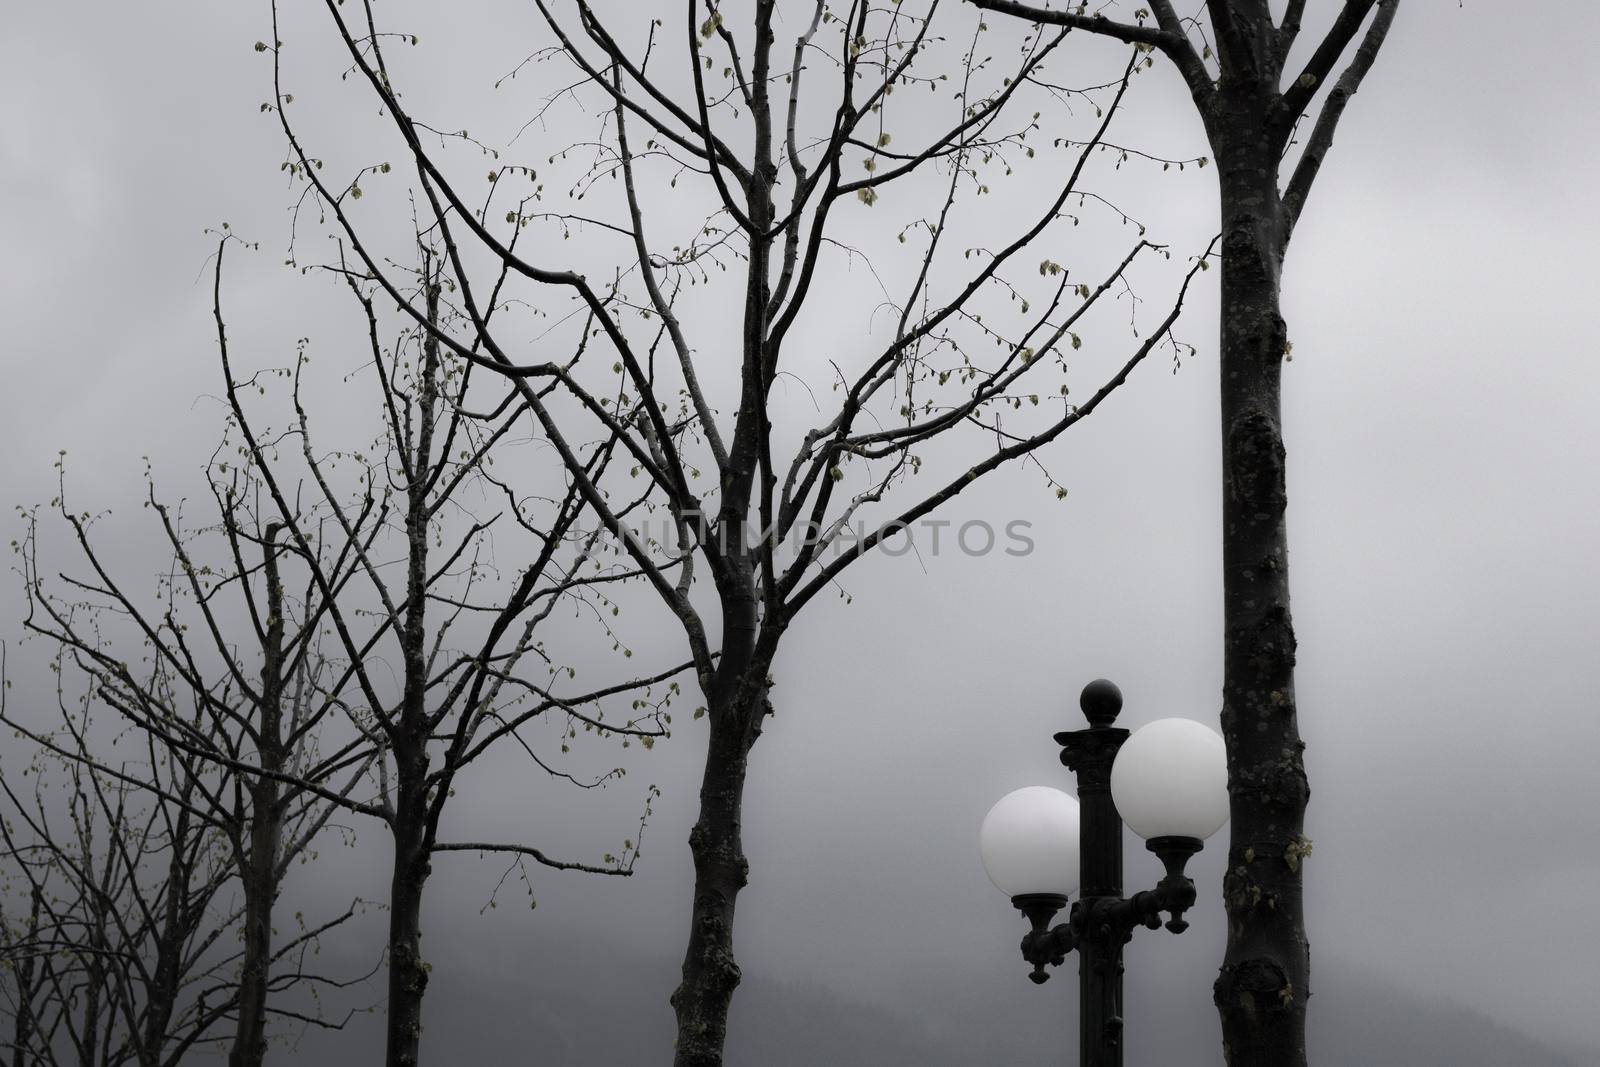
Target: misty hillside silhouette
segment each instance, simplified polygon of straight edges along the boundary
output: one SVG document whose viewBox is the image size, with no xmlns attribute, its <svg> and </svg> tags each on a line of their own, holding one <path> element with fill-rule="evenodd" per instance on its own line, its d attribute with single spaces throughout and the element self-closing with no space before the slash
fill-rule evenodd
<svg viewBox="0 0 1600 1067">
<path fill-rule="evenodd" d="M 816 985 L 785 983 L 747 974 L 736 997 L 727 1050 L 730 1067 L 961 1067 L 1074 1063 L 1075 1059 L 1075 974 L 1070 965 L 1042 989 L 1027 983 L 1019 964 L 993 980 L 975 984 L 968 975 L 916 973 L 901 989 L 884 989 L 882 1004 L 848 1000 Z M 486 1064 L 538 1067 L 652 1067 L 669 1063 L 674 1019 L 666 1000 L 677 975 L 673 961 L 633 957 L 613 946 L 546 941 L 534 955 L 508 948 L 504 957 L 474 960 L 472 974 L 435 967 L 425 1009 L 424 1062 L 445 1067 Z M 1475 1011 L 1370 982 L 1330 964 L 1320 966 L 1311 1027 L 1311 1059 L 1320 1067 L 1507 1067 L 1592 1067 L 1596 1056 L 1559 1051 Z M 1132 1067 L 1153 1063 L 1205 1066 L 1222 1064 L 1217 1017 L 1191 998 L 1182 1010 L 1163 1009 L 1159 994 L 1129 990 L 1127 1063 Z M 381 1001 L 373 1014 L 355 1018 L 341 1034 L 307 1034 L 294 1049 L 293 1062 L 308 1067 L 339 1067 L 366 1058 L 381 1036 Z"/>
</svg>

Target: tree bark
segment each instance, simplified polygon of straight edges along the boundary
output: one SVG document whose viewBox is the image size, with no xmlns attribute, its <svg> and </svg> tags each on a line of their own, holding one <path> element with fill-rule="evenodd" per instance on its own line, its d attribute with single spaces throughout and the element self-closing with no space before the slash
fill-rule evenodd
<svg viewBox="0 0 1600 1067">
<path fill-rule="evenodd" d="M 748 863 L 742 849 L 742 800 L 752 738 L 742 709 L 730 708 L 720 712 L 712 711 L 713 721 L 700 793 L 700 815 L 689 837 L 695 872 L 690 934 L 682 968 L 682 981 L 670 998 L 679 1022 L 673 1067 L 721 1067 L 729 1006 L 741 976 L 734 954 L 733 929 L 737 897 L 748 881 Z"/>
<path fill-rule="evenodd" d="M 14 1020 L 13 1043 L 13 1067 L 26 1067 L 33 1048 L 35 1025 L 33 1010 L 35 958 L 38 942 L 42 896 L 41 888 L 35 884 L 30 894 L 30 908 L 26 939 L 27 950 L 17 966 L 17 1006 Z"/>
<path fill-rule="evenodd" d="M 420 953 L 420 917 L 425 883 L 431 871 L 425 830 L 426 802 L 420 791 L 402 783 L 393 829 L 394 855 L 391 884 L 388 947 L 388 978 L 387 1067 L 417 1067 L 422 1029 L 422 1006 L 428 980 L 428 968 Z"/>
<path fill-rule="evenodd" d="M 387 1067 L 415 1067 L 419 1063 L 422 1004 L 428 980 L 428 967 L 420 954 L 420 917 L 425 883 L 431 871 L 432 817 L 437 816 L 428 799 L 429 740 L 432 729 L 426 706 L 428 674 L 425 648 L 429 535 L 428 479 L 438 396 L 439 353 L 436 339 L 431 334 L 424 340 L 417 434 L 411 443 L 405 524 L 408 543 L 406 596 L 401 634 L 405 681 L 398 727 L 393 733 L 397 797 L 390 825 L 394 847 L 390 902 Z M 425 267 L 427 320 L 438 323 L 440 287 L 430 267 Z"/>
<path fill-rule="evenodd" d="M 1225 958 L 1213 990 L 1231 1067 L 1297 1067 L 1306 1063 L 1305 1015 L 1309 990 L 1309 951 L 1303 919 L 1302 861 L 1310 847 L 1302 833 L 1309 788 L 1302 757 L 1293 680 L 1296 644 L 1290 612 L 1286 523 L 1285 451 L 1281 423 L 1281 370 L 1287 334 L 1280 306 L 1280 277 L 1287 230 L 1277 184 L 1280 141 L 1274 132 L 1268 87 L 1221 87 L 1210 130 L 1219 172 L 1223 232 L 1221 298 L 1221 420 L 1223 455 L 1224 683 L 1221 723 L 1228 748 L 1231 836 L 1224 895 L 1229 927 Z"/>
<path fill-rule="evenodd" d="M 189 913 L 189 888 L 193 875 L 190 835 L 193 830 L 188 811 L 180 811 L 167 846 L 170 851 L 161 925 L 156 930 L 156 958 L 146 988 L 146 1001 L 140 1034 L 137 1039 L 136 1054 L 141 1067 L 160 1067 L 168 1037 L 168 1030 L 177 1001 L 182 974 L 181 957 L 191 919 Z"/>
<path fill-rule="evenodd" d="M 259 1067 L 264 1062 L 266 1050 L 266 1008 L 272 946 L 272 919 L 278 883 L 276 865 L 279 847 L 278 784 L 275 779 L 261 778 L 251 790 L 252 819 L 249 844 L 243 871 L 244 916 L 243 921 L 243 947 L 236 1031 L 229 1058 L 230 1067 Z"/>
<path fill-rule="evenodd" d="M 278 859 L 282 827 L 281 788 L 278 779 L 262 774 L 250 785 L 249 846 L 242 859 L 241 870 L 245 908 L 243 922 L 244 941 L 235 1038 L 229 1056 L 230 1067 L 261 1067 L 266 1054 L 266 1007 L 272 946 L 272 918 L 279 884 Z M 275 538 L 281 526 L 271 522 L 265 532 L 264 561 L 268 615 L 263 651 L 261 706 L 257 724 L 258 759 L 268 772 L 281 772 L 286 761 L 282 737 L 283 650 L 284 630 L 283 591 L 279 573 Z"/>
</svg>

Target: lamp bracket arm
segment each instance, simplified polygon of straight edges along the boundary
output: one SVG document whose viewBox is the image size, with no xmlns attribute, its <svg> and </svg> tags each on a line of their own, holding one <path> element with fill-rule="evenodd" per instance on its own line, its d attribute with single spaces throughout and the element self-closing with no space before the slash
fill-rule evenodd
<svg viewBox="0 0 1600 1067">
<path fill-rule="evenodd" d="M 1107 909 L 1105 919 L 1112 928 L 1131 934 L 1132 930 L 1141 926 L 1153 930 L 1165 925 L 1170 932 L 1176 934 L 1184 932 L 1189 925 L 1183 918 L 1184 913 L 1196 903 L 1197 894 L 1193 881 L 1184 875 L 1169 875 L 1161 880 L 1153 890 L 1141 891 L 1126 899 L 1112 903 Z M 1168 917 L 1164 925 L 1162 919 L 1164 912 Z"/>
<path fill-rule="evenodd" d="M 1022 938 L 1021 948 L 1024 959 L 1034 967 L 1029 978 L 1037 984 L 1042 984 L 1049 976 L 1045 966 L 1058 967 L 1064 964 L 1066 956 L 1077 947 L 1078 937 L 1070 924 L 1064 923 L 1047 929 L 1040 928 L 1032 929 Z"/>
</svg>

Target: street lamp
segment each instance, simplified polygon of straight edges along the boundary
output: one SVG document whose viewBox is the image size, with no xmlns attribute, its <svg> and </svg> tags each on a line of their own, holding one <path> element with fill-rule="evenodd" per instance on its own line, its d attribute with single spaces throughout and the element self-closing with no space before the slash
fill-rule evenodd
<svg viewBox="0 0 1600 1067">
<path fill-rule="evenodd" d="M 1196 901 L 1194 882 L 1184 873 L 1187 862 L 1228 819 L 1228 796 L 1224 743 L 1214 730 L 1188 719 L 1160 719 L 1132 733 L 1113 724 L 1122 706 L 1121 691 L 1102 678 L 1086 685 L 1079 701 L 1090 728 L 1055 734 L 1063 762 L 1077 776 L 1078 800 L 1049 787 L 1027 787 L 1006 795 L 991 809 L 980 831 L 980 849 L 986 872 L 1031 924 L 1021 946 L 1036 985 L 1048 980 L 1047 966 L 1060 966 L 1074 949 L 1080 956 L 1080 1067 L 1121 1067 L 1122 948 L 1137 927 L 1166 928 L 1176 935 L 1189 926 L 1182 916 Z M 1166 868 L 1155 889 L 1122 896 L 1122 827 L 1124 818 Z M 1074 891 L 1078 893 L 1066 923 L 1049 926 Z"/>
</svg>

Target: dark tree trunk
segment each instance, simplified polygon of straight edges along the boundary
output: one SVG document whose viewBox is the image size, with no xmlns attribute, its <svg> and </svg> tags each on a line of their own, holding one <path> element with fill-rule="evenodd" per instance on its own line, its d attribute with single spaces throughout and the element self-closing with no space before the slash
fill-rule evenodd
<svg viewBox="0 0 1600 1067">
<path fill-rule="evenodd" d="M 230 1067 L 260 1067 L 266 1054 L 266 1007 L 272 946 L 272 917 L 279 884 L 278 857 L 282 825 L 281 786 L 276 778 L 260 775 L 250 787 L 249 842 L 241 867 L 244 899 L 243 946 L 236 1031 L 229 1059 Z M 264 566 L 267 590 L 268 617 L 263 652 L 261 708 L 257 725 L 259 758 L 264 769 L 281 772 L 286 760 L 282 742 L 283 644 L 284 633 L 283 592 L 278 568 L 275 539 L 280 526 L 274 522 L 266 528 Z"/>
<path fill-rule="evenodd" d="M 1309 952 L 1303 917 L 1301 862 L 1309 846 L 1301 831 L 1309 792 L 1297 722 L 1293 674 L 1296 644 L 1290 613 L 1286 524 L 1285 452 L 1281 424 L 1280 381 L 1287 333 L 1280 309 L 1280 276 L 1287 229 L 1277 183 L 1281 142 L 1273 121 L 1273 97 L 1263 88 L 1221 88 L 1210 130 L 1219 172 L 1223 234 L 1221 294 L 1221 381 L 1225 661 L 1222 726 L 1227 744 L 1231 801 L 1231 840 L 1224 892 L 1228 923 L 1227 951 L 1214 990 L 1228 1062 L 1233 1067 L 1294 1067 L 1305 1064 L 1305 1014 L 1309 993 Z"/>
<path fill-rule="evenodd" d="M 162 922 L 157 932 L 155 964 L 150 973 L 142 1028 L 137 1040 L 137 1058 L 142 1067 L 157 1067 L 161 1064 L 169 1027 L 178 997 L 181 974 L 181 955 L 191 917 L 187 914 L 192 868 L 191 822 L 188 811 L 180 811 L 168 846 L 170 852 Z"/>
<path fill-rule="evenodd" d="M 27 949 L 17 967 L 17 1005 L 14 1020 L 13 1043 L 13 1067 L 27 1067 L 33 1047 L 35 1024 L 33 1011 L 35 963 L 43 892 L 35 885 L 30 895 L 30 910 L 26 941 Z"/>
<path fill-rule="evenodd" d="M 738 709 L 712 710 L 713 722 L 700 794 L 700 815 L 689 837 L 695 872 L 690 934 L 682 968 L 682 980 L 671 999 L 679 1026 L 673 1067 L 721 1067 L 730 1002 L 741 977 L 733 951 L 733 926 L 737 898 L 748 879 L 748 863 L 742 849 L 741 811 L 751 738 Z"/>
<path fill-rule="evenodd" d="M 388 944 L 388 986 L 387 1067 L 415 1067 L 419 1062 L 423 999 L 428 981 L 428 968 L 420 953 L 420 919 L 425 883 L 431 871 L 426 836 L 426 802 L 420 790 L 402 782 L 393 829 L 394 855 L 391 887 Z"/>
<path fill-rule="evenodd" d="M 406 594 L 401 640 L 405 669 L 405 682 L 398 727 L 393 736 L 397 796 L 390 825 L 394 848 L 390 899 L 387 1067 L 415 1067 L 419 1062 L 423 1004 L 429 969 L 420 952 L 420 919 L 425 883 L 431 871 L 432 832 L 437 812 L 429 803 L 428 788 L 430 723 L 426 703 L 428 679 L 426 652 L 427 561 L 429 544 L 428 472 L 430 468 L 438 394 L 439 346 L 431 334 L 424 341 L 417 433 L 409 448 L 406 524 L 408 547 Z M 429 323 L 438 322 L 440 286 L 427 266 L 426 308 Z"/>
<path fill-rule="evenodd" d="M 266 1053 L 266 1008 L 272 944 L 272 919 L 278 882 L 276 864 L 279 845 L 278 782 L 263 777 L 252 790 L 252 818 L 250 840 L 243 871 L 244 916 L 243 921 L 243 960 L 241 969 L 236 1032 L 229 1059 L 230 1067 L 261 1067 Z"/>
<path fill-rule="evenodd" d="M 85 966 L 84 991 L 84 1006 L 81 1029 L 75 1044 L 79 1067 L 95 1067 L 97 1060 L 102 990 L 105 984 L 104 965 L 96 954 L 106 951 L 104 928 L 106 921 L 103 904 L 97 904 L 88 942 L 90 954 Z"/>
<path fill-rule="evenodd" d="M 742 847 L 742 802 L 750 752 L 768 712 L 768 672 L 782 627 L 775 622 L 762 634 L 753 592 L 741 595 L 734 590 L 752 576 L 746 567 L 725 590 L 722 656 L 714 676 L 704 680 L 709 709 L 709 737 L 701 790 L 699 816 L 689 838 L 695 873 L 690 929 L 680 984 L 671 997 L 678 1025 L 673 1067 L 721 1067 L 729 1008 L 741 975 L 734 956 L 733 933 L 737 897 L 747 883 L 749 865 Z"/>
</svg>

